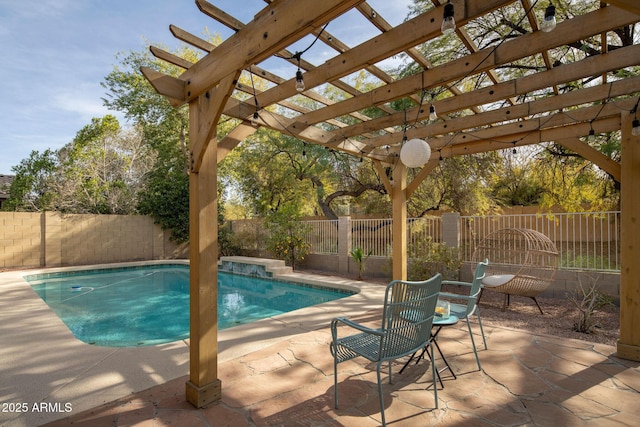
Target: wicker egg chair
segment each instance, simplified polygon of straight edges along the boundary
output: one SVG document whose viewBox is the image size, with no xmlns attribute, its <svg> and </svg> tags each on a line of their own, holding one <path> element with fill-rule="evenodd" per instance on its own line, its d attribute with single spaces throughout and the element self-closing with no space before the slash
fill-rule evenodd
<svg viewBox="0 0 640 427">
<path fill-rule="evenodd" d="M 503 312 L 509 304 L 511 295 L 529 297 L 533 299 L 542 314 L 544 314 L 535 297 L 545 291 L 553 281 L 558 265 L 559 253 L 554 243 L 545 235 L 535 230 L 519 228 L 506 228 L 492 232 L 482 239 L 474 251 L 472 262 L 474 266 L 480 261 L 488 259 L 489 263 L 483 283 L 483 291 L 499 292 L 504 294 Z"/>
</svg>

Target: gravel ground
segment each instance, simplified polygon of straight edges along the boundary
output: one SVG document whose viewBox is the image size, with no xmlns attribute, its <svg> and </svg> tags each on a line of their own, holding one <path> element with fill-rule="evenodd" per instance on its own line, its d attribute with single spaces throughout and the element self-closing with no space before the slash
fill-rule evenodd
<svg viewBox="0 0 640 427">
<path fill-rule="evenodd" d="M 533 300 L 525 297 L 510 297 L 510 304 L 504 312 L 502 311 L 503 303 L 503 295 L 493 292 L 484 292 L 479 305 L 480 306 L 483 323 L 494 325 L 526 330 L 536 333 L 576 339 L 615 346 L 619 336 L 619 307 L 610 304 L 594 311 L 592 333 L 577 332 L 573 326 L 580 320 L 580 311 L 574 303 L 567 299 L 543 298 L 538 296 L 537 300 L 545 314 L 540 313 Z"/>
<path fill-rule="evenodd" d="M 539 310 L 532 299 L 524 297 L 511 296 L 509 306 L 503 312 L 503 295 L 495 292 L 484 292 L 480 304 L 481 313 L 483 324 L 507 327 L 529 331 L 533 333 L 576 339 L 615 346 L 619 336 L 619 307 L 612 304 L 594 310 L 592 318 L 594 326 L 591 333 L 576 332 L 574 325 L 580 320 L 580 311 L 576 305 L 568 299 L 548 298 L 538 297 L 537 300 L 545 314 L 540 314 Z M 388 283 L 382 279 L 365 277 L 364 280 L 383 285 Z M 458 293 L 458 287 L 450 287 L 444 286 L 443 291 Z M 310 273 L 322 275 L 328 275 L 326 272 L 305 270 Z M 356 280 L 355 276 L 348 279 Z"/>
</svg>

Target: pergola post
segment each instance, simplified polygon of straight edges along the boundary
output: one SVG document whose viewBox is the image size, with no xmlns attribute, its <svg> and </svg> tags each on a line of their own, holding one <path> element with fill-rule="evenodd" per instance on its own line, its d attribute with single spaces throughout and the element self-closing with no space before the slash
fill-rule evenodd
<svg viewBox="0 0 640 427">
<path fill-rule="evenodd" d="M 391 198 L 392 200 L 392 276 L 393 280 L 407 280 L 407 259 L 406 255 L 407 239 L 407 208 L 406 204 L 407 198 L 407 194 L 406 190 L 407 184 L 407 169 L 405 165 L 398 161 L 393 170 L 393 178 Z"/>
<path fill-rule="evenodd" d="M 640 306 L 640 264 L 638 260 L 640 256 L 640 199 L 635 185 L 640 181 L 640 137 L 631 135 L 633 114 L 628 113 L 622 113 L 621 168 L 621 223 L 620 228 L 621 250 L 620 299 L 620 338 L 617 344 L 617 356 L 629 360 L 640 361 Z"/>
<path fill-rule="evenodd" d="M 215 142 L 204 146 L 200 169 L 190 171 L 189 189 L 190 251 L 190 375 L 186 387 L 186 399 L 196 407 L 202 407 L 221 398 L 221 382 L 217 377 L 217 357 L 218 353 L 217 326 L 217 170 L 217 152 Z M 199 102 L 195 100 L 190 103 L 190 147 L 197 146 L 196 141 L 202 113 L 198 106 Z"/>
</svg>

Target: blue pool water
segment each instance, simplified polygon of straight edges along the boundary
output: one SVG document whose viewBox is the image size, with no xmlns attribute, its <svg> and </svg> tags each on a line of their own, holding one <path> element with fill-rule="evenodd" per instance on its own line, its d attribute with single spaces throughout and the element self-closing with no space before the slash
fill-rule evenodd
<svg viewBox="0 0 640 427">
<path fill-rule="evenodd" d="M 175 265 L 153 266 L 71 272 L 29 276 L 25 278 L 36 292 L 62 320 L 77 338 L 87 343 L 103 346 L 120 347 L 151 345 L 189 338 L 189 270 L 187 266 Z M 223 329 L 348 296 L 349 292 L 299 285 L 268 279 L 218 272 L 218 328 Z"/>
</svg>

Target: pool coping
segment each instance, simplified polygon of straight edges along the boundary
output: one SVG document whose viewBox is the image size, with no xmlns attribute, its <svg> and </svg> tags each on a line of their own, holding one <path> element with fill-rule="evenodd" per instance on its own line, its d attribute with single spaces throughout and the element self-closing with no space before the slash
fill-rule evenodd
<svg viewBox="0 0 640 427">
<path fill-rule="evenodd" d="M 78 340 L 23 278 L 28 275 L 92 269 L 113 268 L 160 264 L 189 264 L 188 260 L 148 261 L 10 271 L 0 273 L 0 335 L 3 341 L 0 347 L 0 404 L 6 403 L 26 405 L 27 412 L 0 413 L 0 426 L 15 427 L 39 425 L 82 411 L 189 374 L 189 340 L 151 346 L 131 348 L 113 348 L 90 345 Z M 379 284 L 283 270 L 274 275 L 274 279 L 358 291 L 355 295 L 224 330 L 218 332 L 218 363 L 240 357 L 296 335 L 325 328 L 335 316 L 354 316 L 381 307 L 385 287 Z M 34 404 L 48 403 L 46 410 L 41 412 L 34 411 Z"/>
</svg>

